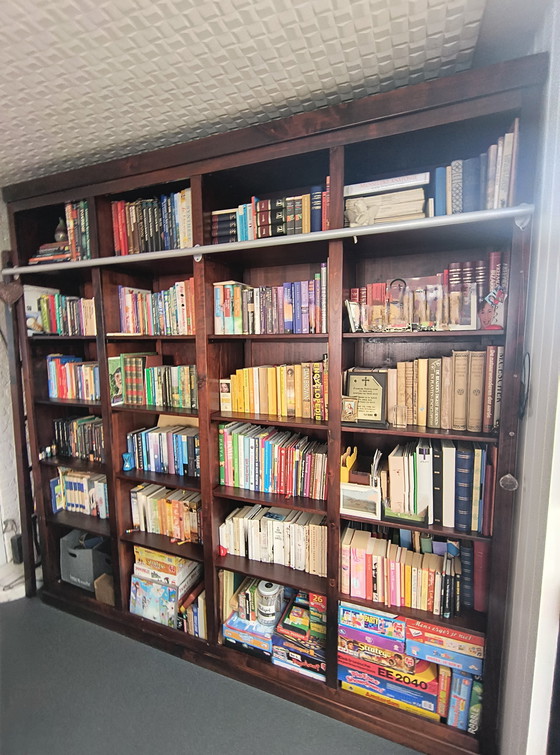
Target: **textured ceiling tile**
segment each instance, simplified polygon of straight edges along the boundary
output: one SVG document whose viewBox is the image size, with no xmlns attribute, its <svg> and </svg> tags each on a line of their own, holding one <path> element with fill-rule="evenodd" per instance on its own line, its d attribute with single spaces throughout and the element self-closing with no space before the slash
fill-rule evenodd
<svg viewBox="0 0 560 755">
<path fill-rule="evenodd" d="M 1 117 L 0 176 L 2 184 L 220 132 L 375 93 L 470 67 L 485 0 L 313 0 L 205 0 L 118 0 L 3 0 L 0 36 L 0 95 L 3 106 Z"/>
</svg>

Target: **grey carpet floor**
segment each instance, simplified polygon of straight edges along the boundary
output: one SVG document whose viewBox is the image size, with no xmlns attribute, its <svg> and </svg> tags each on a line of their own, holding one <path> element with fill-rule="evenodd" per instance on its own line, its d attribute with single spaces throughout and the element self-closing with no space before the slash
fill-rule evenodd
<svg viewBox="0 0 560 755">
<path fill-rule="evenodd" d="M 0 605 L 0 752 L 4 755 L 107 755 L 143 755 L 169 753 L 191 755 L 329 755 L 336 752 L 346 755 L 412 755 L 416 752 L 199 667 L 42 604 L 39 599 L 24 599 Z"/>
</svg>

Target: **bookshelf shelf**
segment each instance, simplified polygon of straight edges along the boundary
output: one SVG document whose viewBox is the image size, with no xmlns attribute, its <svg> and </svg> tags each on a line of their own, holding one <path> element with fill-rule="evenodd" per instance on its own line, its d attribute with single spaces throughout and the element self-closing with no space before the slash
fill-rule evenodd
<svg viewBox="0 0 560 755">
<path fill-rule="evenodd" d="M 345 432 L 407 437 L 440 439 L 459 440 L 479 442 L 494 444 L 498 443 L 498 438 L 495 434 L 475 433 L 464 431 L 442 430 L 440 429 L 434 430 L 423 427 L 409 425 L 405 427 L 394 427 L 390 426 L 386 428 L 365 427 L 360 425 L 349 423 L 342 423 L 342 431 Z"/>
<path fill-rule="evenodd" d="M 545 57 L 535 56 L 391 92 L 283 120 L 272 129 L 253 127 L 152 153 L 6 187 L 4 192 L 14 245 L 14 266 L 1 271 L 6 279 L 21 275 L 25 286 L 63 286 L 62 296 L 93 300 L 98 336 L 27 336 L 24 300 L 19 301 L 11 342 L 16 358 L 10 361 L 16 443 L 24 455 L 17 479 L 28 554 L 33 554 L 33 508 L 37 509 L 43 559 L 45 601 L 196 663 L 309 706 L 341 720 L 431 754 L 498 753 L 495 721 L 499 720 L 514 515 L 514 494 L 494 483 L 515 470 L 521 387 L 526 278 L 529 266 L 534 173 L 537 146 L 535 116 L 547 72 Z M 340 689 L 337 680 L 338 601 L 485 637 L 484 704 L 478 737 Z M 347 446 L 357 446 L 362 461 L 379 450 L 384 456 L 413 439 L 462 441 L 485 459 L 492 487 L 482 503 L 493 505 L 492 538 L 441 527 L 370 520 L 340 513 L 339 461 Z M 342 422 L 342 375 L 353 367 L 393 370 L 399 365 L 437 360 L 459 351 L 489 355 L 503 368 L 501 396 L 494 388 L 493 409 L 500 403 L 499 427 L 492 433 L 428 429 L 424 426 L 376 427 Z M 476 551 L 479 567 L 488 558 L 488 584 L 474 573 L 473 588 L 487 613 L 465 612 L 448 621 L 420 611 L 375 604 L 341 594 L 340 565 L 349 543 L 341 535 L 353 522 L 366 540 L 370 524 L 389 527 L 399 543 L 398 530 L 429 533 L 436 540 L 461 540 L 466 565 Z M 224 585 L 236 589 L 228 572 L 325 596 L 327 609 L 326 684 L 220 645 Z M 508 199 L 514 206 L 442 215 L 346 228 L 344 186 L 431 171 L 425 193 L 431 200 L 436 169 L 486 156 L 519 118 L 519 146 Z M 500 297 L 502 284 L 507 285 L 506 315 L 494 317 L 499 329 L 419 332 L 345 333 L 345 299 L 365 290 L 371 301 L 384 301 L 367 286 L 399 279 L 422 281 L 437 277 L 413 305 L 431 302 L 451 312 L 451 292 L 457 321 L 474 323 L 475 313 L 465 302 L 481 304 L 488 291 Z M 135 543 L 204 564 L 207 642 L 135 616 L 128 611 Z M 293 433 L 306 438 L 304 475 L 314 483 L 325 482 L 326 500 L 284 496 L 219 485 L 225 454 L 243 435 L 228 436 L 221 447 L 219 422 L 272 426 L 271 448 Z M 221 526 L 228 516 L 256 505 L 284 509 L 289 526 L 315 527 L 326 537 L 326 577 L 220 552 Z M 322 231 L 212 245 L 212 228 L 234 223 L 221 215 L 257 196 L 263 200 L 302 195 L 321 184 Z M 191 230 L 188 241 L 161 240 L 173 250 L 116 256 L 113 222 L 119 202 L 169 195 L 189 189 Z M 145 352 L 166 366 L 196 365 L 199 410 L 146 405 L 110 405 L 119 388 L 117 360 Z M 132 530 L 131 490 L 141 483 L 200 494 L 201 544 L 171 542 L 170 538 Z M 167 423 L 197 426 L 200 478 L 122 468 L 128 440 L 149 426 Z M 90 594 L 60 581 L 60 538 L 73 527 L 105 535 L 111 545 L 116 607 L 100 604 Z M 254 290 L 241 295 L 241 316 L 247 307 L 246 329 L 260 329 L 253 305 L 277 301 L 270 328 L 283 321 L 285 329 L 305 312 L 305 289 L 294 284 L 313 281 L 315 312 L 328 312 L 320 334 L 215 335 L 215 304 L 223 293 L 224 317 L 238 316 L 240 286 L 224 289 L 229 280 Z M 109 520 L 65 511 L 52 514 L 51 481 L 59 466 L 81 473 L 103 473 L 107 478 Z M 238 376 L 263 375 L 241 369 L 294 364 L 294 375 L 277 371 L 277 387 L 286 381 L 286 407 L 261 393 L 255 405 L 309 412 L 309 400 L 319 414 L 328 388 L 328 421 L 220 410 L 220 406 L 252 406 L 240 401 Z M 48 244 L 68 197 L 87 201 L 91 259 L 65 263 L 27 264 L 41 246 Z M 99 364 L 99 401 L 49 398 L 45 360 L 53 350 Z M 105 439 L 105 464 L 63 457 L 38 458 L 52 442 L 54 421 L 92 414 Z M 175 315 L 195 326 L 195 336 L 122 333 L 134 318 L 121 322 L 120 301 L 163 302 L 173 288 Z M 406 300 L 393 322 L 410 322 L 411 288 Z M 280 307 L 285 283 L 292 284 L 292 311 Z M 29 594 L 33 592 L 35 571 L 28 558 L 26 577 Z M 500 269 L 490 266 L 490 250 L 498 250 Z M 136 381 L 138 364 L 129 362 L 128 378 Z M 429 322 L 421 309 L 414 309 L 414 322 Z M 321 361 L 321 371 L 298 366 Z M 196 291 L 192 307 L 181 297 Z M 490 184 L 491 204 L 500 189 Z M 415 393 L 404 391 L 408 409 Z M 147 239 L 149 248 L 156 248 L 160 239 Z M 270 221 L 256 216 L 258 229 Z M 150 489 L 153 502 L 162 491 Z"/>
<path fill-rule="evenodd" d="M 313 513 L 326 512 L 326 502 L 321 500 L 295 496 L 287 496 L 278 494 L 253 491 L 242 488 L 237 488 L 226 486 L 219 486 L 213 489 L 214 496 L 221 498 L 229 499 L 239 504 L 260 504 L 264 506 L 272 506 L 307 511 Z"/>
<path fill-rule="evenodd" d="M 94 409 L 101 409 L 101 403 L 96 401 L 89 401 L 81 399 L 71 399 L 49 398 L 35 398 L 34 400 L 36 404 L 43 405 L 63 406 L 74 407 L 86 407 Z"/>
<path fill-rule="evenodd" d="M 215 563 L 217 568 L 221 568 L 291 587 L 306 591 L 316 592 L 322 594 L 326 593 L 326 578 L 310 574 L 277 564 L 272 564 L 255 561 L 237 556 L 227 555 L 217 557 Z"/>
<path fill-rule="evenodd" d="M 48 518 L 49 524 L 62 527 L 79 529 L 84 530 L 93 534 L 109 537 L 111 533 L 109 520 L 74 512 L 65 511 L 61 511 L 55 514 L 50 514 Z"/>
<path fill-rule="evenodd" d="M 157 473 L 144 470 L 134 469 L 130 471 L 119 471 L 115 473 L 118 479 L 125 480 L 137 483 L 156 483 L 167 487 L 195 491 L 200 491 L 201 487 L 200 479 L 196 478 L 171 474 Z"/>
<path fill-rule="evenodd" d="M 308 429 L 327 430 L 327 423 L 322 421 L 317 421 L 299 418 L 291 418 L 279 417 L 275 415 L 259 414 L 250 414 L 238 412 L 214 412 L 211 417 L 212 421 L 226 422 L 241 421 L 252 423 L 265 425 L 293 427 L 296 431 L 300 429 Z"/>
<path fill-rule="evenodd" d="M 412 531 L 425 532 L 441 538 L 487 541 L 491 540 L 491 537 L 471 532 L 461 532 L 454 529 L 435 524 L 431 525 L 417 525 L 400 522 L 381 520 L 376 521 L 366 518 L 345 513 L 341 513 L 340 516 L 342 520 L 361 522 L 368 524 L 373 524 L 396 529 L 404 529 Z"/>
<path fill-rule="evenodd" d="M 203 561 L 203 554 L 202 545 L 195 543 L 188 543 L 180 544 L 173 542 L 167 536 L 144 532 L 125 532 L 119 536 L 121 541 L 153 549 L 192 560 Z"/>
<path fill-rule="evenodd" d="M 473 633 L 473 634 L 484 635 L 486 627 L 486 619 L 485 615 L 474 611 L 464 612 L 457 616 L 447 619 L 425 611 L 407 608 L 403 606 L 398 607 L 394 606 L 387 606 L 383 603 L 377 603 L 359 598 L 353 597 L 340 593 L 339 600 L 344 602 L 362 606 L 379 611 L 388 612 L 419 621 Z"/>
<path fill-rule="evenodd" d="M 122 412 L 143 413 L 178 416 L 198 418 L 198 411 L 190 409 L 180 408 L 174 408 L 151 405 L 129 404 L 121 404 L 117 405 L 112 405 L 111 409 L 115 412 Z"/>
<path fill-rule="evenodd" d="M 62 467 L 69 468 L 75 471 L 97 473 L 106 473 L 106 465 L 101 463 L 81 459 L 72 457 L 50 457 L 40 461 L 40 464 L 46 467 Z"/>
</svg>

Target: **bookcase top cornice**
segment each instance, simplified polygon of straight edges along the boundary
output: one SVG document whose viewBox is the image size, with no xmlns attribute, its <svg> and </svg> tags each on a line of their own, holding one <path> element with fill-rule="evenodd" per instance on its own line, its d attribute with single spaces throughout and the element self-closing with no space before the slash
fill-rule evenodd
<svg viewBox="0 0 560 755">
<path fill-rule="evenodd" d="M 148 152 L 10 185 L 2 189 L 3 200 L 8 203 L 27 200 L 44 195 L 84 188 L 84 193 L 95 184 L 175 167 L 197 163 L 197 172 L 201 172 L 200 163 L 236 153 L 250 152 L 256 148 L 276 145 L 323 134 L 327 137 L 330 133 L 366 124 L 435 109 L 455 103 L 475 100 L 542 84 L 546 79 L 549 58 L 545 52 L 444 78 L 418 84 L 301 114 Z M 326 137 L 324 147 L 330 146 Z"/>
</svg>

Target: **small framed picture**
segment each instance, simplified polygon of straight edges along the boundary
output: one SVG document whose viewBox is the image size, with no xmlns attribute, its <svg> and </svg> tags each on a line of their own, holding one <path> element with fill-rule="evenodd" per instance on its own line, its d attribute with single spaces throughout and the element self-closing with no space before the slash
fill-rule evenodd
<svg viewBox="0 0 560 755">
<path fill-rule="evenodd" d="M 342 397 L 342 405 L 341 422 L 357 422 L 358 418 L 358 399 L 356 398 Z"/>
<path fill-rule="evenodd" d="M 381 489 L 379 484 L 373 485 L 364 485 L 352 483 L 340 483 L 340 512 L 373 520 L 381 520 Z"/>
</svg>

